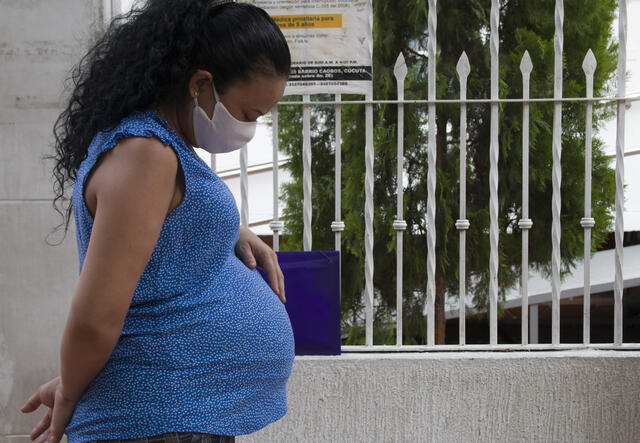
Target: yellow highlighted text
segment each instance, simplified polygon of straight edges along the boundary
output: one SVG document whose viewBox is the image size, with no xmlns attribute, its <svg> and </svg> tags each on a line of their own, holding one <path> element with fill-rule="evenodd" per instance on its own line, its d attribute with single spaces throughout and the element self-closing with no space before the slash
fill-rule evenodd
<svg viewBox="0 0 640 443">
<path fill-rule="evenodd" d="M 304 14 L 302 15 L 285 15 L 271 16 L 281 29 L 292 29 L 315 28 L 342 28 L 342 14 L 319 14 L 315 15 L 311 14 Z"/>
</svg>

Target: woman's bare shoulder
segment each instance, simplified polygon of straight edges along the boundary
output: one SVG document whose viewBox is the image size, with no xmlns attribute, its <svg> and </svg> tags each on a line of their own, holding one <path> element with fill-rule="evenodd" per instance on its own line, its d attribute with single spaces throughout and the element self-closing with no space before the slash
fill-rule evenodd
<svg viewBox="0 0 640 443">
<path fill-rule="evenodd" d="M 160 193 L 163 189 L 168 190 L 169 195 L 173 195 L 178 165 L 178 158 L 172 147 L 165 145 L 158 139 L 154 137 L 129 137 L 121 140 L 111 149 L 102 154 L 88 177 L 85 187 L 85 199 L 90 212 L 95 216 L 98 200 L 103 199 L 109 194 L 116 193 L 122 198 L 129 194 L 129 197 L 136 197 L 134 190 L 147 186 L 155 186 Z M 167 196 L 157 195 L 163 201 Z"/>
<path fill-rule="evenodd" d="M 121 167 L 126 165 L 137 166 L 144 166 L 152 168 L 158 168 L 158 173 L 168 170 L 175 174 L 178 164 L 177 156 L 172 147 L 164 144 L 158 139 L 154 137 L 129 137 L 120 140 L 112 150 L 107 151 L 105 161 L 111 156 L 111 162 Z"/>
</svg>

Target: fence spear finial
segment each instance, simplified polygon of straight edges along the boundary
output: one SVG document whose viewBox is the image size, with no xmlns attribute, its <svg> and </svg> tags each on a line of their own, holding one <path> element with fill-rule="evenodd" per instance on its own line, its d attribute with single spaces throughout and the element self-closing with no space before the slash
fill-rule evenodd
<svg viewBox="0 0 640 443">
<path fill-rule="evenodd" d="M 593 53 L 591 49 L 589 49 L 585 57 L 582 65 L 586 78 L 587 97 L 593 97 L 593 86 L 594 74 L 597 66 L 597 62 Z"/>
<path fill-rule="evenodd" d="M 530 55 L 527 50 L 525 50 L 520 65 L 520 69 L 523 76 L 528 76 L 531 72 L 533 68 L 533 66 Z"/>
<path fill-rule="evenodd" d="M 597 62 L 595 57 L 591 49 L 589 49 L 586 54 L 582 65 L 583 70 L 587 76 L 592 75 L 593 75 L 597 66 Z"/>
<path fill-rule="evenodd" d="M 462 81 L 463 77 L 466 81 L 466 77 L 469 75 L 470 71 L 470 66 L 468 58 L 465 51 L 463 51 L 457 63 L 456 68 L 457 73 L 461 80 Z"/>
<path fill-rule="evenodd" d="M 463 51 L 457 63 L 456 68 L 457 73 L 459 78 L 461 94 L 461 99 L 466 101 L 467 78 L 470 72 L 470 66 L 468 58 L 465 51 Z"/>
<path fill-rule="evenodd" d="M 397 58 L 394 69 L 394 75 L 397 81 L 399 82 L 403 81 L 406 76 L 408 71 L 406 64 L 405 59 L 401 51 Z"/>
</svg>

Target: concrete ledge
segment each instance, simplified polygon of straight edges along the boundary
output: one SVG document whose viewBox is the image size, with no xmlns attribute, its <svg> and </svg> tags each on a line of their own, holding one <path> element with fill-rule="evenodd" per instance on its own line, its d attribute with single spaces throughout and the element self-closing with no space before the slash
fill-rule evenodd
<svg viewBox="0 0 640 443">
<path fill-rule="evenodd" d="M 488 352 L 377 354 L 347 354 L 337 357 L 298 357 L 288 387 L 289 411 L 285 418 L 252 435 L 238 438 L 239 442 L 274 442 L 293 441 L 316 442 L 416 442 L 527 441 L 572 442 L 599 441 L 636 442 L 640 429 L 640 351 L 581 350 L 548 352 Z"/>
<path fill-rule="evenodd" d="M 635 442 L 640 432 L 640 351 L 570 350 L 566 351 L 487 352 L 355 353 L 334 357 L 297 357 L 288 387 L 289 412 L 283 419 L 252 435 L 239 437 L 237 442 L 474 442 L 542 441 L 547 442 Z M 0 433 L 0 442 L 15 443 L 27 442 L 30 426 L 20 426 L 18 432 Z"/>
</svg>

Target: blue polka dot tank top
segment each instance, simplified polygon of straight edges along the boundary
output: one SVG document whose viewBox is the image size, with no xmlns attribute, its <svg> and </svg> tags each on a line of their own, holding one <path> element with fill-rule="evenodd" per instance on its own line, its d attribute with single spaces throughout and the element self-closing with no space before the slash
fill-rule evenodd
<svg viewBox="0 0 640 443">
<path fill-rule="evenodd" d="M 93 219 L 83 198 L 85 181 L 101 153 L 113 148 L 122 138 L 135 136 L 154 137 L 174 149 L 185 177 L 185 191 L 182 202 L 166 217 L 154 250 L 138 283 L 117 344 L 106 364 L 89 385 L 77 405 L 66 432 L 70 443 L 79 443 L 92 440 L 144 437 L 169 432 L 197 432 L 232 436 L 251 433 L 281 418 L 286 412 L 286 384 L 291 372 L 294 355 L 294 343 L 290 322 L 284 306 L 256 270 L 250 270 L 235 256 L 234 247 L 239 235 L 239 215 L 233 196 L 222 180 L 183 141 L 158 115 L 151 111 L 132 114 L 112 130 L 99 133 L 89 147 L 88 155 L 78 170 L 72 198 L 81 271 L 91 234 Z"/>
</svg>

